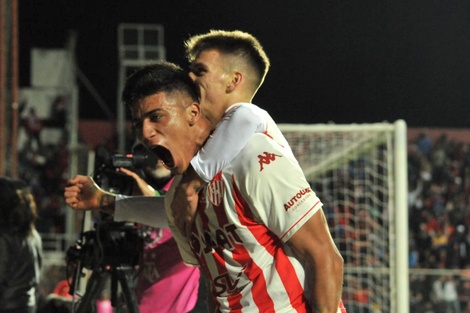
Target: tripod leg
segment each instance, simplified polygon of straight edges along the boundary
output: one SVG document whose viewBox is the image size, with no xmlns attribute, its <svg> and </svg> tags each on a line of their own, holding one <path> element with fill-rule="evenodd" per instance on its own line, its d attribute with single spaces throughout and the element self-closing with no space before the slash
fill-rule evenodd
<svg viewBox="0 0 470 313">
<path fill-rule="evenodd" d="M 122 290 L 130 313 L 139 313 L 139 307 L 136 299 L 135 292 L 135 285 L 133 280 L 133 276 L 134 270 L 131 266 L 120 266 L 115 269 L 118 279 L 121 285 Z"/>
<path fill-rule="evenodd" d="M 79 313 L 85 313 L 96 312 L 96 305 L 94 301 L 99 298 L 99 293 L 102 289 L 105 283 L 105 279 L 108 274 L 107 272 L 98 269 L 94 270 L 90 278 L 87 283 L 85 294 L 84 294 L 79 303 L 78 310 L 72 312 Z"/>
</svg>

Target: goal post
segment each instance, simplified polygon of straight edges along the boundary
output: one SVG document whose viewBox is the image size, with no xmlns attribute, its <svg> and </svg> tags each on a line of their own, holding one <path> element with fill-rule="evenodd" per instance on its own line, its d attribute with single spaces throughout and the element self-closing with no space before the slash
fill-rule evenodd
<svg viewBox="0 0 470 313">
<path fill-rule="evenodd" d="M 408 236 L 408 216 L 407 147 L 406 124 L 402 119 L 392 123 L 352 124 L 279 124 L 309 182 L 323 203 L 323 209 L 328 220 L 332 235 L 344 259 L 344 273 L 343 300 L 349 312 L 356 313 L 368 312 L 397 313 L 409 313 Z"/>
</svg>

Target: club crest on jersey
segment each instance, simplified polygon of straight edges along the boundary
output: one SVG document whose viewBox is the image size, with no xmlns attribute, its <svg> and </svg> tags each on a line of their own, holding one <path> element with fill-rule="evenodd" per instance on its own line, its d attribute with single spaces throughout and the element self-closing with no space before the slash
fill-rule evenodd
<svg viewBox="0 0 470 313">
<path fill-rule="evenodd" d="M 311 187 L 307 187 L 307 188 L 299 190 L 288 202 L 284 204 L 284 207 L 285 211 L 291 210 L 295 210 L 295 208 L 302 204 L 312 193 Z"/>
<path fill-rule="evenodd" d="M 274 154 L 275 153 L 264 152 L 264 156 L 263 154 L 258 155 L 258 159 L 260 166 L 260 172 L 264 169 L 264 165 L 268 165 L 272 162 L 270 161 L 275 161 L 276 157 L 282 157 L 282 155 Z"/>
<path fill-rule="evenodd" d="M 225 187 L 222 180 L 222 175 L 220 171 L 214 178 L 213 178 L 208 186 L 208 196 L 211 202 L 214 206 L 220 206 L 221 203 L 224 195 L 225 189 Z"/>
</svg>

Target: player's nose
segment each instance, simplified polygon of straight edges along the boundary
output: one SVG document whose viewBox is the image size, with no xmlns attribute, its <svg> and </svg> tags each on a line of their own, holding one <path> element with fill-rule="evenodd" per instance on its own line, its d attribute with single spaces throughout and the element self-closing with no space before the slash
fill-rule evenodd
<svg viewBox="0 0 470 313">
<path fill-rule="evenodd" d="M 150 143 L 151 143 L 151 141 L 156 135 L 156 131 L 153 126 L 151 122 L 147 119 L 144 119 L 142 126 L 142 138 L 146 141 Z"/>
</svg>

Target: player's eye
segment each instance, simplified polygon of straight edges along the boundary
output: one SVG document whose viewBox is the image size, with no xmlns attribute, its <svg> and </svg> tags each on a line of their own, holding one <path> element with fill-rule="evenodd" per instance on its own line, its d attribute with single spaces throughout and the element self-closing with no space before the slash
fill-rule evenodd
<svg viewBox="0 0 470 313">
<path fill-rule="evenodd" d="M 200 69 L 198 70 L 193 71 L 194 74 L 199 77 L 203 75 L 205 72 L 205 71 Z"/>
<path fill-rule="evenodd" d="M 203 75 L 206 72 L 205 69 L 199 66 L 194 66 L 190 67 L 190 72 L 199 77 Z"/>
<path fill-rule="evenodd" d="M 154 113 L 149 116 L 149 120 L 152 122 L 157 122 L 161 119 L 162 115 L 158 113 Z"/>
</svg>

